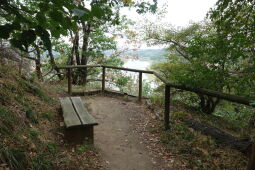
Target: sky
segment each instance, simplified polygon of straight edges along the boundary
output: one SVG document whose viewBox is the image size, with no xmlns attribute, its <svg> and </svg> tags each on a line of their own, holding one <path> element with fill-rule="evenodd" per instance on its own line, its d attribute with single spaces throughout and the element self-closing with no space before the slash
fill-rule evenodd
<svg viewBox="0 0 255 170">
<path fill-rule="evenodd" d="M 177 28 L 184 27 L 188 26 L 190 22 L 197 22 L 201 21 L 205 18 L 208 11 L 214 6 L 217 1 L 218 0 L 158 0 L 158 3 L 159 9 L 165 8 L 165 16 L 159 21 L 157 20 L 155 15 L 149 14 L 143 15 L 143 16 L 138 14 L 133 10 L 130 11 L 128 8 L 124 9 L 121 10 L 121 14 L 125 15 L 129 18 L 139 23 L 142 20 L 146 18 L 150 20 L 150 21 L 161 22 L 165 22 L 170 24 Z M 144 44 L 142 48 L 147 48 Z"/>
<path fill-rule="evenodd" d="M 214 7 L 214 6 L 217 1 L 218 0 L 158 0 L 158 3 L 159 9 L 166 8 L 166 12 L 164 21 L 166 21 L 177 27 L 179 26 L 183 27 L 188 25 L 190 21 L 194 21 L 195 22 L 203 20 L 205 17 L 210 8 Z M 121 11 L 123 15 L 124 14 L 127 15 L 129 19 L 137 20 L 141 18 L 142 16 L 138 14 L 134 11 L 130 11 L 126 8 Z M 151 14 L 149 14 L 144 16 L 151 18 L 155 17 Z"/>
</svg>

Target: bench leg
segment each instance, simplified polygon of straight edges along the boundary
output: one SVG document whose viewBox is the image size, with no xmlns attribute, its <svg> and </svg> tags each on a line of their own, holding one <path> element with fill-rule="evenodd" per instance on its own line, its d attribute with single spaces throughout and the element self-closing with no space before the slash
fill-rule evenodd
<svg viewBox="0 0 255 170">
<path fill-rule="evenodd" d="M 69 143 L 76 144 L 82 144 L 84 142 L 88 142 L 93 144 L 94 142 L 94 130 L 93 126 L 87 126 L 85 127 L 75 127 L 69 128 L 65 130 L 65 135 L 66 139 Z"/>
<path fill-rule="evenodd" d="M 93 145 L 94 141 L 94 126 L 90 126 L 86 127 L 85 133 L 86 135 L 85 140 L 87 140 L 91 142 Z"/>
</svg>

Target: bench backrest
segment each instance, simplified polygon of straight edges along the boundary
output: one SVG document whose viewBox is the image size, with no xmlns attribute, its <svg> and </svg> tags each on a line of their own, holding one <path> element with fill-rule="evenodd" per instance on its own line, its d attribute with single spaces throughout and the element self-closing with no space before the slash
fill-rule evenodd
<svg viewBox="0 0 255 170">
<path fill-rule="evenodd" d="M 98 124 L 93 117 L 89 114 L 87 110 L 84 106 L 80 97 L 63 97 L 65 98 L 60 98 L 60 103 L 62 108 L 64 120 L 65 124 L 67 128 L 77 126 L 85 126 L 96 125 Z"/>
</svg>

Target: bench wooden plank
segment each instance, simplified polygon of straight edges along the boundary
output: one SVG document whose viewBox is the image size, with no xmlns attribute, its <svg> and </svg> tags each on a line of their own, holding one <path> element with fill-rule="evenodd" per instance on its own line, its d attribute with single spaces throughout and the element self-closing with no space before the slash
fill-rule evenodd
<svg viewBox="0 0 255 170">
<path fill-rule="evenodd" d="M 79 125 L 81 125 L 81 122 L 74 109 L 71 101 L 69 97 L 63 97 L 65 98 L 60 98 L 60 101 L 63 112 L 64 121 L 67 128 Z"/>
<path fill-rule="evenodd" d="M 87 126 L 94 125 L 98 125 L 98 124 L 95 120 L 88 112 L 86 108 L 85 108 L 83 103 L 80 97 L 71 97 L 72 102 L 79 117 L 82 123 L 82 125 Z"/>
</svg>

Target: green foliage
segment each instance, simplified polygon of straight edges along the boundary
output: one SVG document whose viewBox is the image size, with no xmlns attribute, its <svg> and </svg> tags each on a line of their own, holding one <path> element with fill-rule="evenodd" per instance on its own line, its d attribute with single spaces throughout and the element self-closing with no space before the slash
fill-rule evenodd
<svg viewBox="0 0 255 170">
<path fill-rule="evenodd" d="M 217 30 L 218 34 L 219 34 L 227 41 L 225 42 L 232 51 L 233 52 L 228 54 L 233 58 L 238 59 L 247 59 L 251 62 L 250 66 L 254 65 L 254 58 L 251 58 L 252 53 L 254 52 L 253 43 L 255 39 L 254 38 L 255 33 L 254 32 L 255 28 L 254 27 L 255 18 L 254 9 L 255 2 L 248 0 L 237 1 L 231 0 L 218 0 L 215 7 L 210 10 L 208 14 L 208 18 L 210 18 L 214 24 L 214 26 Z"/>
<path fill-rule="evenodd" d="M 90 5 L 91 9 L 86 8 L 82 3 L 78 2 L 74 2 L 70 0 L 57 1 L 53 0 L 48 1 L 40 0 L 26 0 L 21 2 L 19 1 L 17 2 L 13 0 L 1 2 L 0 7 L 0 16 L 4 17 L 5 21 L 9 24 L 1 25 L 0 30 L 2 32 L 1 37 L 6 39 L 11 38 L 11 41 L 14 46 L 20 48 L 21 50 L 28 51 L 28 46 L 35 42 L 36 38 L 40 38 L 47 50 L 51 51 L 51 46 L 50 35 L 56 38 L 58 38 L 62 35 L 66 36 L 68 30 L 77 30 L 78 25 L 78 21 L 85 22 L 83 21 L 93 20 L 95 17 L 104 22 L 113 21 L 112 23 L 118 23 L 119 15 L 119 10 L 114 11 L 114 8 L 118 8 L 127 5 L 121 1 L 91 1 Z M 157 2 L 155 0 L 153 4 L 143 2 L 141 3 L 137 3 L 135 6 L 139 8 L 141 14 L 148 11 L 155 11 L 157 7 Z"/>
<path fill-rule="evenodd" d="M 151 82 L 146 82 L 148 81 L 143 80 L 142 95 L 144 97 L 149 97 L 152 93 L 153 89 L 152 91 L 151 85 Z"/>
<path fill-rule="evenodd" d="M 251 133 L 251 129 L 253 129 L 255 125 L 254 122 L 254 109 L 253 109 L 250 107 L 242 105 L 227 103 L 229 102 L 225 102 L 225 103 L 220 105 L 216 110 L 214 114 L 215 115 L 223 120 L 227 122 L 232 125 L 230 126 L 232 127 L 228 128 L 236 132 L 240 133 L 240 136 L 245 137 L 252 135 Z"/>
<path fill-rule="evenodd" d="M 112 61 L 107 61 L 103 54 L 103 51 L 111 49 L 116 49 L 116 45 L 113 36 L 105 35 L 111 31 L 109 30 L 118 29 L 122 29 L 127 28 L 126 23 L 128 23 L 126 18 L 120 17 L 120 8 L 128 6 L 136 8 L 139 13 L 151 12 L 155 12 L 157 8 L 157 0 L 153 0 L 153 2 L 146 0 L 136 2 L 118 1 L 114 0 L 104 1 L 96 1 L 90 0 L 86 2 L 69 0 L 65 0 L 61 1 L 53 0 L 46 1 L 42 0 L 27 0 L 21 1 L 12 0 L 8 1 L 0 2 L 0 19 L 3 19 L 3 25 L 0 25 L 0 29 L 1 33 L 0 37 L 8 40 L 12 46 L 16 47 L 25 52 L 34 51 L 32 48 L 36 48 L 43 49 L 42 54 L 51 56 L 46 65 L 49 68 L 53 68 L 59 73 L 59 71 L 56 67 L 55 58 L 52 54 L 56 52 L 60 54 L 58 59 L 60 64 L 64 65 L 72 63 L 71 57 L 74 57 L 74 52 L 80 55 L 76 55 L 77 64 L 90 64 L 106 62 L 114 65 L 120 63 L 119 61 L 110 59 Z M 79 46 L 71 49 L 68 44 L 61 42 L 61 45 L 57 44 L 61 36 L 69 36 L 71 41 L 75 42 L 73 35 L 78 35 L 79 37 L 82 30 L 83 41 L 82 48 L 79 44 L 80 40 L 75 46 Z M 40 68 L 40 57 L 32 55 L 32 58 L 38 59 L 36 63 Z M 83 77 L 87 77 L 87 72 L 84 73 Z M 60 79 L 63 77 L 59 74 L 57 75 Z M 37 72 L 40 79 L 41 79 L 41 75 Z M 47 51 L 48 55 L 44 52 Z"/>
<path fill-rule="evenodd" d="M 162 28 L 160 32 L 149 28 L 147 38 L 155 44 L 168 44 L 169 55 L 167 57 L 167 61 L 162 63 L 156 64 L 153 68 L 162 72 L 165 77 L 173 83 L 193 88 L 202 88 L 209 89 L 221 92 L 234 94 L 254 98 L 254 88 L 255 80 L 250 70 L 252 55 L 245 58 L 234 56 L 235 50 L 229 45 L 230 41 L 226 41 L 226 37 L 222 36 L 214 27 L 214 23 L 205 23 L 201 24 L 194 24 L 186 28 L 178 30 L 173 28 L 167 29 Z M 215 108 L 219 101 L 218 99 L 212 99 L 211 97 L 207 96 L 198 95 L 200 101 L 201 109 L 206 113 L 211 113 Z M 199 101 L 190 101 L 193 102 L 198 103 Z"/>
<path fill-rule="evenodd" d="M 178 90 L 172 98 L 173 102 L 180 102 L 185 105 L 189 107 L 189 108 L 193 108 L 197 110 L 199 109 L 199 98 L 196 94 L 188 92 L 184 92 L 178 93 Z"/>
<path fill-rule="evenodd" d="M 75 5 L 69 0 L 65 0 L 60 3 L 55 1 L 51 1 L 51 3 L 42 0 L 38 1 L 32 1 L 28 0 L 21 2 L 16 3 L 14 0 L 3 3 L 1 6 L 0 11 L 0 16 L 4 17 L 8 24 L 0 26 L 2 30 L 5 30 L 4 33 L 1 37 L 6 39 L 10 38 L 12 44 L 16 47 L 20 48 L 21 50 L 28 51 L 28 46 L 35 42 L 37 37 L 41 39 L 48 50 L 51 50 L 51 46 L 50 37 L 49 30 L 51 35 L 58 38 L 60 34 L 66 35 L 67 29 L 75 29 L 75 23 L 73 19 L 67 16 L 71 9 L 75 8 Z"/>
<path fill-rule="evenodd" d="M 182 84 L 190 87 L 203 88 L 211 89 L 221 91 L 222 87 L 228 85 L 228 81 L 225 80 L 228 75 L 226 71 L 228 67 L 231 67 L 229 60 L 221 60 L 221 56 L 224 55 L 218 47 L 220 46 L 219 44 L 223 45 L 218 39 L 216 34 L 212 31 L 210 25 L 199 25 L 195 24 L 187 28 L 179 31 L 175 30 L 166 30 L 165 34 L 161 35 L 155 34 L 150 36 L 160 37 L 165 39 L 170 42 L 172 41 L 175 42 L 169 46 L 170 55 L 167 57 L 167 61 L 154 67 L 155 69 L 164 68 L 163 71 L 171 81 L 178 84 Z M 181 45 L 185 42 L 186 46 Z"/>
<path fill-rule="evenodd" d="M 231 70 L 235 75 L 231 82 L 235 87 L 235 93 L 241 95 L 254 96 L 254 88 L 250 88 L 254 85 L 254 69 L 255 64 L 254 55 L 254 40 L 255 30 L 254 26 L 255 20 L 254 8 L 255 2 L 247 0 L 240 1 L 228 0 L 218 0 L 216 6 L 209 11 L 208 16 L 212 21 L 214 23 L 214 27 L 217 31 L 217 33 L 224 41 L 226 49 L 228 49 L 227 57 L 232 61 L 233 61 L 232 65 L 235 65 L 234 70 Z"/>
<path fill-rule="evenodd" d="M 119 91 L 122 91 L 123 93 L 123 88 L 127 85 L 128 81 L 130 81 L 131 78 L 127 76 L 123 75 L 122 75 L 118 76 L 118 77 L 115 82 L 117 87 L 121 90 Z"/>
</svg>

